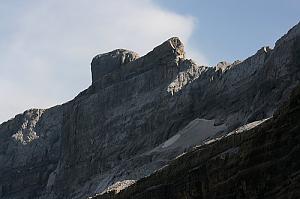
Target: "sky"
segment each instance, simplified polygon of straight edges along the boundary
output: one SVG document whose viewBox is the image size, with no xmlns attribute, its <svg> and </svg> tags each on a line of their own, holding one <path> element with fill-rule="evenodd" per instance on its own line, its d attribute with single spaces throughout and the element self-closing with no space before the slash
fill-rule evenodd
<svg viewBox="0 0 300 199">
<path fill-rule="evenodd" d="M 0 88 L 1 92 L 0 105 L 0 123 L 9 119 L 30 108 L 47 108 L 71 100 L 81 91 L 87 88 L 91 83 L 90 62 L 95 55 L 107 52 L 117 48 L 123 48 L 135 51 L 142 56 L 170 37 L 177 36 L 184 42 L 188 57 L 194 59 L 198 64 L 213 66 L 220 61 L 229 61 L 242 60 L 250 56 L 263 46 L 274 46 L 274 42 L 300 21 L 299 9 L 300 5 L 300 0 L 253 0 L 249 1 L 233 0 L 111 0 L 50 0 L 46 1 L 34 0 L 21 1 L 17 0 L 0 0 Z"/>
</svg>

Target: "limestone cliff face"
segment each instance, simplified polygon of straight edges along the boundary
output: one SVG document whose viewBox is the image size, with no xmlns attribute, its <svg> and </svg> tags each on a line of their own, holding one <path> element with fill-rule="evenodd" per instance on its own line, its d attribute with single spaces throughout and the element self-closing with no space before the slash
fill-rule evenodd
<svg viewBox="0 0 300 199">
<path fill-rule="evenodd" d="M 45 190 L 48 182 L 51 184 L 50 174 L 57 166 L 60 156 L 62 115 L 62 107 L 58 106 L 47 110 L 34 109 L 26 111 L 22 114 L 18 115 L 13 119 L 0 125 L 0 198 L 34 198 L 41 190 Z"/>
<path fill-rule="evenodd" d="M 202 68 L 188 60 L 184 60 L 184 54 L 182 44 L 178 38 L 172 38 L 145 56 L 125 64 L 116 65 L 114 70 L 102 74 L 98 81 L 94 81 L 91 87 L 67 105 L 64 110 L 62 144 L 62 157 L 57 174 L 55 190 L 60 191 L 63 187 L 63 193 L 67 193 L 74 197 L 81 192 L 90 191 L 88 192 L 103 191 L 106 187 L 119 180 L 134 180 L 140 178 L 165 164 L 166 160 L 157 161 L 154 157 L 140 156 L 169 138 L 189 121 L 191 110 L 191 99 L 186 94 L 176 95 L 175 90 L 179 90 L 200 75 Z M 107 59 L 114 56 L 117 51 L 94 57 L 92 67 L 97 68 L 104 67 L 98 64 L 97 59 Z M 172 88 L 168 88 L 173 81 L 178 81 Z M 178 76 L 182 69 L 182 74 L 180 81 Z M 146 164 L 153 162 L 149 169 Z M 80 173 L 79 177 L 73 173 Z"/>
<path fill-rule="evenodd" d="M 300 81 L 300 53 L 299 24 L 277 43 L 274 49 L 263 48 L 245 61 L 219 65 L 215 67 L 200 66 L 185 57 L 184 46 L 178 38 L 171 38 L 142 57 L 131 51 L 120 49 L 105 54 L 97 55 L 92 61 L 92 85 L 68 103 L 46 110 L 30 110 L 1 125 L 0 130 L 0 194 L 2 198 L 81 198 L 101 192 L 118 181 L 132 182 L 152 173 L 183 152 L 189 150 L 195 145 L 202 144 L 204 140 L 216 134 L 225 133 L 250 122 L 270 117 L 280 104 L 287 99 L 291 91 Z"/>
<path fill-rule="evenodd" d="M 241 132 L 233 132 L 225 136 L 212 140 L 188 153 L 174 160 L 166 167 L 139 181 L 118 193 L 112 191 L 105 194 L 93 197 L 95 199 L 123 199 L 127 198 L 140 199 L 160 199 L 171 198 L 178 199 L 185 198 L 189 199 L 196 198 L 245 198 L 243 199 L 258 198 L 271 199 L 276 198 L 280 199 L 291 198 L 295 199 L 300 197 L 300 161 L 299 157 L 300 153 L 300 86 L 294 92 L 289 101 L 277 111 L 274 117 L 270 119 L 250 130 Z"/>
</svg>

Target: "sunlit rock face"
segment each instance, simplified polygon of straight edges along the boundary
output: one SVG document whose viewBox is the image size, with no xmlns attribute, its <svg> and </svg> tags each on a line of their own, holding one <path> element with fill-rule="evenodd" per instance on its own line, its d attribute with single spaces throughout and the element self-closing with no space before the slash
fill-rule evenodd
<svg viewBox="0 0 300 199">
<path fill-rule="evenodd" d="M 298 25 L 292 30 L 272 49 L 262 48 L 256 54 L 241 62 L 223 63 L 215 67 L 202 66 L 186 58 L 183 45 L 179 38 L 174 37 L 166 41 L 141 58 L 134 52 L 120 49 L 94 57 L 91 64 L 92 74 L 92 85 L 74 99 L 62 105 L 45 110 L 30 110 L 1 125 L 0 130 L 0 197 L 5 198 L 81 198 L 102 192 L 112 185 L 126 185 L 150 174 L 169 163 L 169 161 L 182 153 L 190 150 L 193 146 L 201 144 L 210 137 L 224 134 L 246 124 L 271 117 L 279 105 L 287 99 L 292 89 L 299 83 L 300 47 Z"/>
<path fill-rule="evenodd" d="M 49 176 L 56 168 L 60 158 L 61 150 L 61 132 L 63 112 L 61 106 L 57 106 L 46 110 L 38 109 L 31 109 L 0 125 L 0 198 L 34 198 L 43 192 L 46 192 L 46 186 L 49 180 Z"/>
</svg>

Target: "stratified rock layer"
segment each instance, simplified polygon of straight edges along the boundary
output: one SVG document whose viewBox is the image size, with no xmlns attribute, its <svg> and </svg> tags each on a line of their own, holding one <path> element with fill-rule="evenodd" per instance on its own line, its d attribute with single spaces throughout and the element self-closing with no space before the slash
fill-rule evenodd
<svg viewBox="0 0 300 199">
<path fill-rule="evenodd" d="M 178 38 L 171 38 L 141 58 L 134 52 L 121 49 L 97 56 L 92 60 L 92 85 L 68 103 L 46 110 L 30 110 L 1 125 L 0 130 L 0 197 L 5 198 L 80 198 L 102 192 L 117 182 L 131 182 L 139 179 L 166 165 L 173 158 L 215 134 L 225 133 L 243 125 L 272 116 L 276 108 L 287 99 L 292 89 L 300 82 L 300 48 L 299 25 L 297 25 L 275 45 L 275 49 L 263 48 L 243 62 L 236 62 L 230 65 L 224 64 L 214 67 L 199 66 L 191 60 L 185 58 L 184 46 Z"/>
<path fill-rule="evenodd" d="M 184 198 L 188 199 L 197 198 L 225 199 L 245 198 L 284 199 L 289 198 L 293 199 L 300 198 L 300 90 L 299 86 L 293 94 L 290 100 L 277 112 L 273 118 L 250 130 L 238 133 L 234 132 L 196 148 L 196 149 L 172 161 L 170 165 L 139 181 L 119 193 L 111 192 L 103 195 L 95 196 L 94 199 L 163 199 L 167 198 L 178 199 Z"/>
</svg>

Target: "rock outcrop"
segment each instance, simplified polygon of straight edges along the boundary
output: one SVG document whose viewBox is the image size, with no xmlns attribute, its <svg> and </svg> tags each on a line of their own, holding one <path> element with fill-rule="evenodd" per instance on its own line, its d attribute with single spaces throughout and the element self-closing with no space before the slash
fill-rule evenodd
<svg viewBox="0 0 300 199">
<path fill-rule="evenodd" d="M 293 88 L 300 82 L 300 37 L 298 24 L 276 44 L 274 49 L 263 48 L 254 55 L 243 61 L 216 67 L 201 66 L 186 58 L 182 42 L 177 38 L 172 38 L 155 48 L 145 56 L 139 57 L 136 53 L 121 49 L 97 56 L 92 60 L 92 85 L 72 100 L 62 105 L 45 110 L 30 110 L 1 125 L 0 130 L 0 197 L 5 198 L 81 198 L 108 190 L 107 188 L 117 183 L 122 185 L 143 178 L 166 165 L 179 154 L 191 150 L 193 146 L 202 144 L 209 137 L 226 133 L 246 124 L 253 123 L 243 129 L 258 123 L 256 121 L 271 117 L 279 105 L 286 101 Z"/>
<path fill-rule="evenodd" d="M 270 119 L 250 130 L 239 132 L 232 132 L 227 135 L 211 141 L 172 161 L 168 166 L 139 181 L 120 192 L 114 191 L 93 197 L 95 199 L 123 199 L 127 198 L 138 199 L 159 199 L 172 198 L 176 199 L 185 198 L 189 199 L 196 198 L 258 198 L 271 199 L 276 198 L 280 199 L 300 197 L 300 161 L 299 157 L 300 151 L 300 85 L 294 92 L 289 101 L 275 113 L 274 117 Z"/>
<path fill-rule="evenodd" d="M 35 109 L 26 111 L 22 114 L 18 115 L 13 119 L 0 125 L 0 198 L 33 198 L 37 196 L 36 194 L 43 192 L 52 184 L 50 174 L 56 169 L 61 153 L 60 149 L 61 143 L 62 108 L 59 106 L 47 110 Z"/>
<path fill-rule="evenodd" d="M 138 54 L 131 51 L 126 50 L 122 49 L 118 49 L 111 52 L 104 54 L 97 55 L 97 56 L 93 58 L 91 65 L 92 77 L 92 82 L 94 83 L 97 81 L 104 81 L 103 79 L 107 78 L 108 75 L 117 70 L 122 70 L 122 66 L 123 66 L 132 61 L 137 59 L 139 56 Z"/>
</svg>

